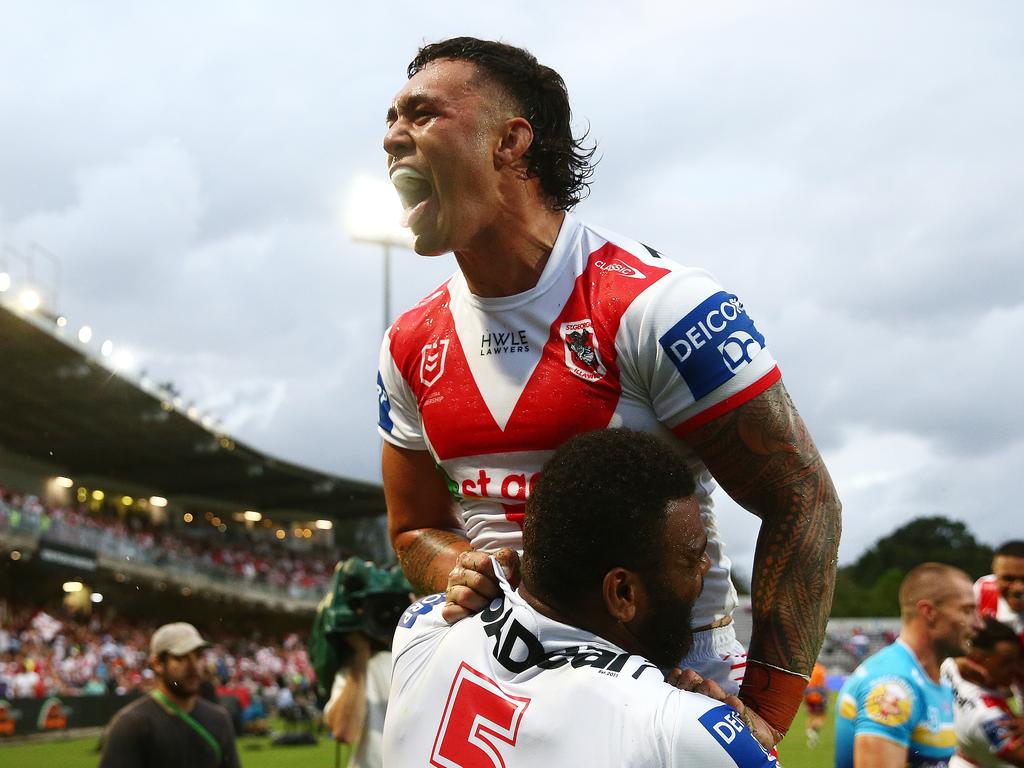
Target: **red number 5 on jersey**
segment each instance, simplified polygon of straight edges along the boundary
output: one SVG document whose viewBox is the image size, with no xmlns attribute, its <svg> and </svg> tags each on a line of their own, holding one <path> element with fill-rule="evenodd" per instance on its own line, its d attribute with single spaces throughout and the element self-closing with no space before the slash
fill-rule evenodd
<svg viewBox="0 0 1024 768">
<path fill-rule="evenodd" d="M 530 702 L 529 698 L 509 696 L 492 680 L 463 662 L 453 681 L 434 743 L 430 763 L 437 768 L 505 768 L 498 740 L 514 748 L 521 719 Z"/>
</svg>

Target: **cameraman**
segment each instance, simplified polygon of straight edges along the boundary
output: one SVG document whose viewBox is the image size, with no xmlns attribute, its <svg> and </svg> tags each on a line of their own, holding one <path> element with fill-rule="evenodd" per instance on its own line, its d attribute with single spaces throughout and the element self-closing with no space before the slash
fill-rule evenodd
<svg viewBox="0 0 1024 768">
<path fill-rule="evenodd" d="M 382 736 L 392 674 L 391 646 L 396 625 L 410 603 L 411 587 L 397 567 L 388 569 L 354 557 L 337 565 L 331 600 L 324 600 L 322 620 L 316 624 L 329 640 L 337 661 L 336 673 L 326 672 L 325 683 L 333 677 L 329 698 L 324 708 L 324 721 L 337 741 L 351 745 L 353 749 L 348 768 L 382 768 Z"/>
<path fill-rule="evenodd" d="M 336 675 L 324 713 L 324 720 L 336 740 L 352 745 L 354 750 L 348 768 L 380 768 L 382 764 L 381 741 L 391 680 L 392 662 L 390 639 L 385 643 L 370 637 L 361 631 L 345 634 L 345 640 L 351 652 L 348 662 Z"/>
</svg>

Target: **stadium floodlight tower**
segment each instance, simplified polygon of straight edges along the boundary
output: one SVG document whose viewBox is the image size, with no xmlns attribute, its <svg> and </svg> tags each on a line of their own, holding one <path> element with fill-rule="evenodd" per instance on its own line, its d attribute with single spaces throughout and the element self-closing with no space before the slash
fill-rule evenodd
<svg viewBox="0 0 1024 768">
<path fill-rule="evenodd" d="M 391 321 L 390 275 L 391 271 L 391 248 L 395 246 L 406 248 L 412 248 L 412 236 L 410 231 L 401 225 L 402 209 L 400 200 L 392 184 L 379 178 L 359 177 L 354 181 L 347 219 L 347 229 L 351 238 L 357 242 L 381 245 L 383 253 L 383 328 L 387 328 Z"/>
</svg>

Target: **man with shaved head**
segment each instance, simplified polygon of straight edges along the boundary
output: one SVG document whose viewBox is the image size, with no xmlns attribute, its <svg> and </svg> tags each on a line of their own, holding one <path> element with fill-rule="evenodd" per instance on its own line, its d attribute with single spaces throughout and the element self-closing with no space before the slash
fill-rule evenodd
<svg viewBox="0 0 1024 768">
<path fill-rule="evenodd" d="M 899 596 L 902 628 L 897 641 L 866 660 L 854 672 L 840 691 L 836 733 L 836 768 L 940 768 L 947 765 L 955 750 L 952 690 L 940 681 L 940 666 L 945 658 L 967 654 L 971 639 L 982 627 L 970 578 L 960 569 L 940 563 L 924 563 L 911 570 L 900 585 Z"/>
</svg>

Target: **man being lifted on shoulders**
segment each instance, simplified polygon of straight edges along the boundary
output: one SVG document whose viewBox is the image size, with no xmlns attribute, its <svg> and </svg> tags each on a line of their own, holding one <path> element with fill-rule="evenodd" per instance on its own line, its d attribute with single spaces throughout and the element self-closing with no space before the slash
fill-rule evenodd
<svg viewBox="0 0 1024 768">
<path fill-rule="evenodd" d="M 789 727 L 821 645 L 831 601 L 841 523 L 839 500 L 822 460 L 780 380 L 780 371 L 742 303 L 704 271 L 671 263 L 641 243 L 585 224 L 566 213 L 580 200 L 592 171 L 590 155 L 572 135 L 568 98 L 562 78 L 521 48 L 471 38 L 458 38 L 423 47 L 409 67 L 409 79 L 388 108 L 384 145 L 393 182 L 402 198 L 418 254 L 432 256 L 454 251 L 459 272 L 394 322 L 383 342 L 378 380 L 383 473 L 391 539 L 407 576 L 422 594 L 443 590 L 452 575 L 446 618 L 482 608 L 498 590 L 484 553 L 522 545 L 523 506 L 546 458 L 571 435 L 618 425 L 653 433 L 678 447 L 695 478 L 711 564 L 691 621 L 696 640 L 684 665 L 736 692 L 782 734 Z M 748 661 L 731 625 L 736 598 L 711 503 L 713 479 L 762 521 L 754 564 L 753 603 L 755 624 Z"/>
</svg>

